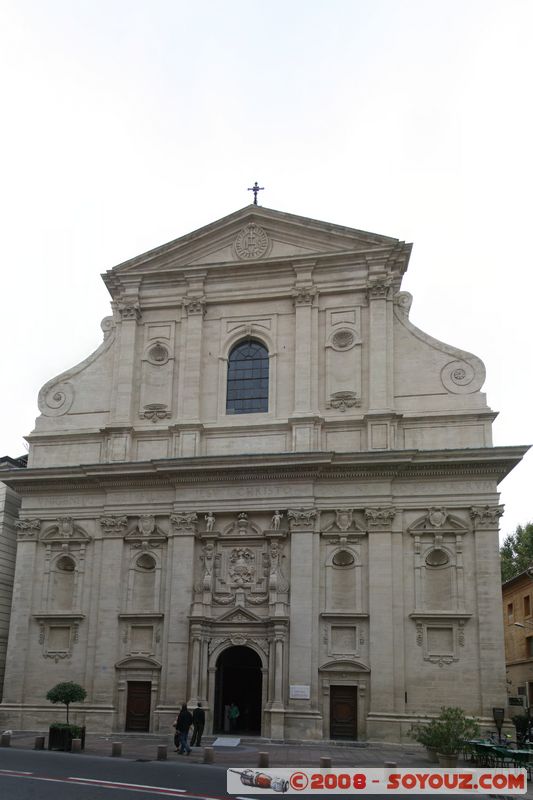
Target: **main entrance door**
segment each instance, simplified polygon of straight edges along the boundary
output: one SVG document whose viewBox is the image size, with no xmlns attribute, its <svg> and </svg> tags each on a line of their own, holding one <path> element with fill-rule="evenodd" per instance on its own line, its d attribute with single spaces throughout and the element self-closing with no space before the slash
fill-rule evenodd
<svg viewBox="0 0 533 800">
<path fill-rule="evenodd" d="M 357 687 L 351 686 L 330 686 L 330 739 L 348 739 L 355 740 L 357 737 Z"/>
<path fill-rule="evenodd" d="M 214 733 L 256 734 L 261 734 L 261 720 L 262 682 L 261 661 L 258 655 L 250 648 L 242 646 L 237 646 L 226 649 L 218 658 L 216 666 L 214 716 Z M 229 718 L 229 708 L 232 703 L 239 709 L 239 717 L 232 723 Z"/>
<path fill-rule="evenodd" d="M 125 731 L 148 731 L 150 724 L 151 682 L 139 681 L 128 681 L 127 686 L 127 696 L 126 719 Z"/>
</svg>

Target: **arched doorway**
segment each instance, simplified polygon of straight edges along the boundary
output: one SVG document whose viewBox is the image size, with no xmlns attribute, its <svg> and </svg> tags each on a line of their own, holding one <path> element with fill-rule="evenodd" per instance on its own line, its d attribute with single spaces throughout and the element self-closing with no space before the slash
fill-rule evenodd
<svg viewBox="0 0 533 800">
<path fill-rule="evenodd" d="M 235 733 L 239 735 L 258 735 L 261 731 L 262 668 L 261 659 L 254 650 L 245 646 L 235 646 L 224 650 L 217 660 L 216 667 L 214 713 L 214 733 Z M 240 713 L 233 730 L 230 730 L 227 709 L 231 703 L 236 704 Z"/>
</svg>

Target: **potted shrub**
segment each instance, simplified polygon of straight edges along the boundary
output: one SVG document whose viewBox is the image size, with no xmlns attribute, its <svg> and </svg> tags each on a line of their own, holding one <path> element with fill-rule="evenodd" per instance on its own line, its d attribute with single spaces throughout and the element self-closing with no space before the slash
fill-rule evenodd
<svg viewBox="0 0 533 800">
<path fill-rule="evenodd" d="M 46 698 L 54 704 L 61 703 L 66 706 L 66 723 L 52 723 L 49 728 L 49 738 L 48 749 L 54 749 L 70 751 L 72 746 L 72 740 L 75 738 L 81 738 L 81 748 L 84 749 L 85 737 L 85 727 L 69 724 L 69 707 L 72 702 L 83 702 L 87 694 L 85 689 L 78 684 L 71 682 L 63 682 L 58 684 L 48 691 Z"/>
<path fill-rule="evenodd" d="M 438 743 L 437 728 L 437 720 L 431 720 L 427 722 L 414 724 L 409 732 L 409 736 L 426 748 L 428 759 L 434 763 L 438 763 L 437 752 Z"/>
<path fill-rule="evenodd" d="M 439 764 L 443 767 L 453 768 L 457 766 L 458 755 L 464 745 L 465 741 L 475 738 L 479 735 L 479 727 L 475 719 L 467 718 L 463 710 L 457 707 L 442 707 L 441 712 L 435 723 L 435 734 Z"/>
</svg>

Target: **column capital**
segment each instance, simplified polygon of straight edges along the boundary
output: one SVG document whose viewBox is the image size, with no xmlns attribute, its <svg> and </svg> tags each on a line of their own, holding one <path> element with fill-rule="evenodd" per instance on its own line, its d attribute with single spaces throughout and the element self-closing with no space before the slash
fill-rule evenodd
<svg viewBox="0 0 533 800">
<path fill-rule="evenodd" d="M 192 316 L 199 315 L 204 316 L 206 311 L 206 297 L 204 295 L 195 297 L 185 296 L 182 300 L 182 305 L 188 316 Z"/>
<path fill-rule="evenodd" d="M 130 321 L 128 320 L 138 321 L 141 317 L 141 313 L 139 305 L 136 300 L 124 300 L 119 300 L 116 306 L 122 321 Z"/>
<path fill-rule="evenodd" d="M 504 505 L 496 505 L 492 506 L 488 505 L 482 506 L 475 506 L 471 507 L 469 512 L 475 529 L 484 529 L 499 528 L 499 519 L 504 513 Z"/>
<path fill-rule="evenodd" d="M 299 509 L 289 509 L 287 512 L 287 517 L 289 524 L 290 531 L 310 530 L 314 530 L 314 523 L 319 512 L 314 508 L 305 509 L 304 507 Z"/>
<path fill-rule="evenodd" d="M 391 506 L 387 507 L 382 507 L 366 508 L 364 513 L 369 529 L 390 530 L 392 525 L 392 522 L 396 514 L 396 509 Z"/>
<path fill-rule="evenodd" d="M 17 531 L 17 540 L 37 540 L 41 526 L 41 520 L 37 518 L 18 519 L 15 523 L 15 527 Z"/>
<path fill-rule="evenodd" d="M 367 284 L 367 296 L 369 300 L 386 300 L 389 296 L 392 284 L 391 278 L 387 277 L 380 277 L 369 280 Z"/>
<path fill-rule="evenodd" d="M 175 534 L 182 535 L 195 535 L 197 531 L 198 519 L 196 512 L 183 512 L 170 515 L 170 519 L 171 525 Z"/>
<path fill-rule="evenodd" d="M 307 306 L 312 305 L 314 299 L 318 294 L 317 287 L 313 284 L 306 286 L 296 286 L 292 291 L 292 295 L 295 306 Z"/>
</svg>

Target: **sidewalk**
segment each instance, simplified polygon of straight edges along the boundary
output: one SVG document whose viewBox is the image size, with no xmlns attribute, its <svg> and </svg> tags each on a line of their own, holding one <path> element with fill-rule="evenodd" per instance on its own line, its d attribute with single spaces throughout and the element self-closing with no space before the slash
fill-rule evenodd
<svg viewBox="0 0 533 800">
<path fill-rule="evenodd" d="M 386 762 L 394 762 L 399 767 L 429 767 L 431 763 L 427 759 L 424 749 L 415 744 L 402 745 L 387 743 L 368 743 L 364 742 L 336 744 L 330 742 L 318 743 L 271 743 L 267 740 L 242 738 L 236 747 L 215 746 L 215 764 L 221 766 L 258 766 L 258 752 L 269 753 L 270 766 L 318 767 L 322 756 L 330 757 L 333 766 L 383 767 Z M 217 737 L 203 737 L 202 747 L 193 747 L 190 756 L 182 756 L 175 752 L 172 735 L 158 734 L 131 734 L 127 733 L 107 734 L 90 733 L 86 735 L 85 755 L 111 756 L 111 742 L 122 742 L 122 758 L 129 760 L 157 760 L 157 745 L 167 745 L 169 761 L 187 761 L 195 763 L 203 763 L 204 746 L 211 746 Z M 14 731 L 11 737 L 11 747 L 32 750 L 36 736 L 44 732 Z"/>
</svg>

